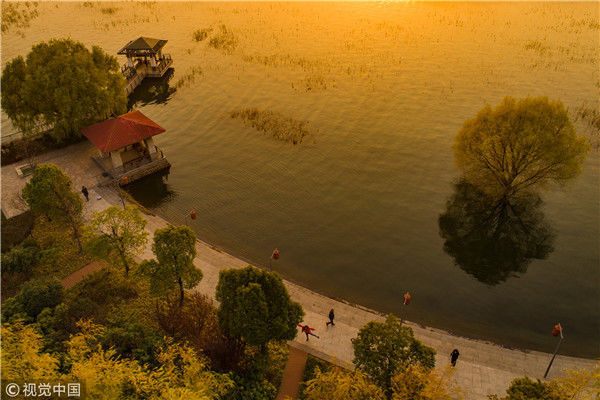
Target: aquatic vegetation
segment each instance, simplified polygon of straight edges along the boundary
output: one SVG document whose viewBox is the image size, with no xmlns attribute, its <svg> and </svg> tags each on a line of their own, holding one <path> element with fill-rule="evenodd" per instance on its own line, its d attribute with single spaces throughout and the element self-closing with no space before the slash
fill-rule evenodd
<svg viewBox="0 0 600 400">
<path fill-rule="evenodd" d="M 313 130 L 308 127 L 308 121 L 299 121 L 271 111 L 262 111 L 255 108 L 250 108 L 230 113 L 231 118 L 237 118 L 242 120 L 246 126 L 250 126 L 260 132 L 270 135 L 276 139 L 294 144 L 294 145 L 302 143 L 304 140 L 313 135 Z"/>
<path fill-rule="evenodd" d="M 103 14 L 111 15 L 116 13 L 119 9 L 118 7 L 105 7 L 100 9 L 100 12 Z"/>
<path fill-rule="evenodd" d="M 596 107 L 589 107 L 585 104 L 583 104 L 576 109 L 575 109 L 573 113 L 574 115 L 573 120 L 576 122 L 580 120 L 586 124 L 591 130 L 591 136 L 590 140 L 592 144 L 596 149 L 600 147 L 600 110 Z"/>
<path fill-rule="evenodd" d="M 541 54 L 545 54 L 549 49 L 549 47 L 543 44 L 541 41 L 537 40 L 529 40 L 523 47 L 527 50 L 532 50 L 537 52 Z"/>
<path fill-rule="evenodd" d="M 228 54 L 232 53 L 238 44 L 238 40 L 234 33 L 223 24 L 219 26 L 218 32 L 209 40 L 208 45 L 216 49 L 221 50 Z"/>
<path fill-rule="evenodd" d="M 305 57 L 293 56 L 289 54 L 273 54 L 266 56 L 258 54 L 250 55 L 245 54 L 241 58 L 246 62 L 256 63 L 271 67 L 298 67 L 305 71 L 313 71 L 319 68 L 323 68 L 327 65 L 323 60 L 311 60 Z"/>
<path fill-rule="evenodd" d="M 204 40 L 211 34 L 213 30 L 212 26 L 207 28 L 199 29 L 195 31 L 192 35 L 194 41 L 199 42 Z"/>
<path fill-rule="evenodd" d="M 306 76 L 296 84 L 292 83 L 292 88 L 299 90 L 307 91 L 324 90 L 328 88 L 335 87 L 335 81 L 331 79 L 328 79 L 324 76 L 320 74 L 312 74 Z"/>
<path fill-rule="evenodd" d="M 175 85 L 176 88 L 178 89 L 185 86 L 189 86 L 193 83 L 195 82 L 197 76 L 199 76 L 203 74 L 202 69 L 200 66 L 196 66 L 192 68 L 188 72 L 178 79 Z"/>
<path fill-rule="evenodd" d="M 4 34 L 8 32 L 12 28 L 17 28 L 17 33 L 24 38 L 24 33 L 22 29 L 28 28 L 32 20 L 39 16 L 39 11 L 37 10 L 38 4 L 37 2 L 27 2 L 21 3 L 2 1 L 1 12 L 1 32 Z"/>
</svg>

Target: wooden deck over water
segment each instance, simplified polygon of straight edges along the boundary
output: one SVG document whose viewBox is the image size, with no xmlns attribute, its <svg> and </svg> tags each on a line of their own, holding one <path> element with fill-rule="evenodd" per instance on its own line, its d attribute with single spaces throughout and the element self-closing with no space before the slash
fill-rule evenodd
<svg viewBox="0 0 600 400">
<path fill-rule="evenodd" d="M 127 84 L 125 90 L 127 95 L 133 92 L 138 85 L 142 82 L 142 80 L 148 77 L 153 78 L 161 78 L 173 63 L 170 55 L 165 55 L 165 57 L 154 67 L 141 62 L 136 63 L 135 70 L 125 67 L 121 69 L 127 80 Z"/>
</svg>

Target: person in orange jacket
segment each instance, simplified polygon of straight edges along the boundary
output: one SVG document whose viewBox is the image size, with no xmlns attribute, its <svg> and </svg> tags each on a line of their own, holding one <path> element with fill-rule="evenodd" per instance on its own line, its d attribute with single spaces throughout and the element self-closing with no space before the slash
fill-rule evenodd
<svg viewBox="0 0 600 400">
<path fill-rule="evenodd" d="M 311 332 L 315 330 L 314 328 L 311 328 L 307 325 L 297 324 L 302 328 L 301 331 L 306 334 L 306 341 L 310 340 L 309 339 L 309 335 L 310 335 L 314 336 L 318 338 L 320 337 L 316 335 Z"/>
</svg>

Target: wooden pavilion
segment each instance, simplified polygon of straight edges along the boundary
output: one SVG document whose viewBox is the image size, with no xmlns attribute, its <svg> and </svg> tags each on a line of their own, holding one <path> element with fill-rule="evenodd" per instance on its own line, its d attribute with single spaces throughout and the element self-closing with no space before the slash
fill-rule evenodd
<svg viewBox="0 0 600 400">
<path fill-rule="evenodd" d="M 99 149 L 99 155 L 92 158 L 106 173 L 123 184 L 130 183 L 142 177 L 171 166 L 160 149 L 154 144 L 153 136 L 165 132 L 163 128 L 137 110 L 98 123 L 82 129 L 82 133 Z M 123 176 L 127 176 L 127 180 L 123 180 Z"/>
<path fill-rule="evenodd" d="M 117 54 L 126 56 L 127 60 L 121 69 L 128 81 L 126 88 L 126 93 L 130 94 L 140 83 L 145 77 L 162 77 L 172 64 L 173 62 L 169 54 L 164 54 L 162 51 L 168 40 L 155 39 L 146 37 L 140 37 L 131 41 L 120 50 Z"/>
</svg>

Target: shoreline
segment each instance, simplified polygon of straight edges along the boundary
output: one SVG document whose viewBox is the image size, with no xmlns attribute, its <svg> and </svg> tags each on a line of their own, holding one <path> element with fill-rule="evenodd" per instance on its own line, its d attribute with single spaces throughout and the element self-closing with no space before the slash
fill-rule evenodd
<svg viewBox="0 0 600 400">
<path fill-rule="evenodd" d="M 436 350 L 436 368 L 443 368 L 449 363 L 448 356 L 452 349 L 459 348 L 461 355 L 454 372 L 454 378 L 467 394 L 467 399 L 484 400 L 489 393 L 503 395 L 513 379 L 525 376 L 542 379 L 544 373 L 552 354 L 533 350 L 509 348 L 486 340 L 467 338 L 441 329 L 428 327 L 405 320 L 406 325 L 412 328 L 416 338 Z M 342 299 L 333 299 L 290 280 L 282 277 L 284 283 L 293 300 L 301 304 L 305 312 L 304 322 L 317 328 L 320 338 L 307 341 L 300 334 L 288 344 L 344 368 L 352 368 L 353 351 L 351 339 L 355 337 L 362 326 L 371 321 L 383 321 L 385 314 Z M 193 290 L 207 296 L 215 302 L 215 291 L 220 271 L 229 268 L 242 268 L 251 263 L 201 239 L 196 235 L 196 245 L 197 255 L 193 263 L 202 270 L 204 276 L 202 280 Z M 547 380 L 562 376 L 564 369 L 573 369 L 592 368 L 598 364 L 596 360 L 562 355 L 558 353 Z M 92 190 L 102 195 L 102 199 L 89 202 L 105 204 L 89 204 L 91 211 L 98 211 L 111 205 L 120 206 L 120 199 L 111 187 L 96 187 Z M 147 230 L 151 233 L 158 229 L 172 224 L 168 220 L 150 210 L 152 214 L 144 214 L 144 218 L 148 221 Z M 326 315 L 332 307 L 336 312 L 336 327 L 325 327 Z M 154 257 L 148 244 L 138 258 L 143 259 Z"/>
<path fill-rule="evenodd" d="M 451 330 L 444 328 L 426 325 L 419 322 L 404 320 L 409 326 L 416 326 L 428 330 L 435 330 L 446 335 L 460 339 L 475 341 L 495 346 L 512 351 L 519 351 L 525 353 L 531 353 L 536 352 L 542 354 L 552 354 L 540 350 L 514 345 L 503 344 L 481 336 L 469 336 L 454 332 Z M 382 311 L 357 303 L 353 302 L 341 297 L 331 296 L 326 292 L 312 288 L 285 275 L 279 271 L 273 270 L 279 274 L 284 282 L 287 282 L 335 302 L 339 302 L 345 304 L 350 307 L 385 318 L 388 314 L 392 314 L 399 319 L 401 317 L 391 312 Z M 235 254 L 233 250 L 226 249 L 207 241 L 200 237 L 195 230 L 196 241 L 210 248 L 215 251 L 222 253 L 258 268 L 269 270 L 266 266 L 255 263 L 242 256 Z M 129 193 L 122 189 L 127 195 L 126 200 L 140 208 L 146 212 L 165 221 L 168 225 L 177 225 L 165 216 L 157 211 L 149 209 L 143 205 Z M 578 359 L 595 361 L 600 357 L 588 356 L 582 356 L 564 355 L 567 357 Z M 120 204 L 112 204 L 118 206 Z"/>
</svg>

